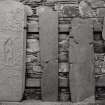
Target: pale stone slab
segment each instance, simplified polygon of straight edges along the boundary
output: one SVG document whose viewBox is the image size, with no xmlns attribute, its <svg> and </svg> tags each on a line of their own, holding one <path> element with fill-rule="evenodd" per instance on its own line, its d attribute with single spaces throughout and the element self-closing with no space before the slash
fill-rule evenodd
<svg viewBox="0 0 105 105">
<path fill-rule="evenodd" d="M 26 38 L 25 36 L 26 34 L 24 30 L 25 22 L 25 15 L 26 17 L 24 5 L 18 2 L 10 0 L 3 0 L 1 1 L 0 2 L 0 101 L 19 101 L 22 99 L 24 91 L 25 79 L 25 60 L 24 62 L 25 54 L 25 46 L 26 48 L 25 42 L 26 44 L 25 39 Z"/>
<path fill-rule="evenodd" d="M 104 16 L 103 27 L 102 36 L 105 41 L 105 18 Z"/>
</svg>

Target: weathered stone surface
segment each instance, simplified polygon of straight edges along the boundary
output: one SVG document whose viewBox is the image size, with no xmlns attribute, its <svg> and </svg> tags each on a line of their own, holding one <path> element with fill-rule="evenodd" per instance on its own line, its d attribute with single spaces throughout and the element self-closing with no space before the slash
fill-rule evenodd
<svg viewBox="0 0 105 105">
<path fill-rule="evenodd" d="M 91 4 L 89 5 L 93 8 L 96 8 L 105 7 L 105 1 L 103 0 L 78 0 L 79 2 L 83 2 L 83 1 L 89 4 Z"/>
<path fill-rule="evenodd" d="M 39 16 L 39 23 L 40 31 L 39 29 L 40 39 L 40 48 L 41 54 L 40 52 L 41 57 L 41 61 L 43 72 L 41 81 L 42 95 L 42 100 L 47 101 L 57 101 L 58 99 L 58 13 L 54 11 L 50 8 L 46 7 L 41 7 L 42 12 L 41 10 Z"/>
<path fill-rule="evenodd" d="M 104 17 L 105 15 L 105 8 L 98 8 L 97 11 L 97 17 Z"/>
<path fill-rule="evenodd" d="M 96 14 L 93 10 L 90 5 L 92 5 L 86 2 L 88 1 L 82 0 L 79 4 L 79 11 L 81 16 L 88 17 L 96 17 Z"/>
<path fill-rule="evenodd" d="M 105 1 L 103 0 L 88 0 L 91 4 L 92 7 L 95 8 L 105 7 Z"/>
<path fill-rule="evenodd" d="M 102 36 L 105 41 L 105 18 L 104 16 L 103 27 Z"/>
<path fill-rule="evenodd" d="M 70 43 L 69 54 L 70 63 L 73 63 L 70 66 L 70 76 L 69 74 L 70 82 L 71 99 L 73 102 L 77 102 L 82 101 L 89 97 L 94 96 L 94 90 L 95 86 L 94 77 L 94 67 L 93 63 L 94 59 L 93 45 L 91 45 L 91 43 L 93 40 L 93 34 L 91 25 L 92 23 L 90 19 L 86 19 L 74 18 L 72 21 L 72 26 L 71 35 L 74 37 L 70 39 Z"/>
<path fill-rule="evenodd" d="M 25 71 L 25 64 L 24 60 L 25 54 L 25 33 L 24 29 L 25 23 L 25 17 L 26 15 L 24 9 L 25 11 L 24 5 L 15 1 L 9 0 L 0 1 L 0 101 L 19 101 L 23 98 L 22 97 L 24 91 L 24 87 Z"/>
</svg>

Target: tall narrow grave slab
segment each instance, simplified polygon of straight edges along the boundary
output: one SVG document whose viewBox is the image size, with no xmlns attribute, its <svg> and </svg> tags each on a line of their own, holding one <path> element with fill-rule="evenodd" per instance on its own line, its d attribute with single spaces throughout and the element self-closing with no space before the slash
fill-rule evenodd
<svg viewBox="0 0 105 105">
<path fill-rule="evenodd" d="M 43 72 L 41 82 L 42 96 L 42 100 L 47 101 L 57 101 L 58 99 L 58 13 L 54 11 L 50 8 L 46 7 L 41 7 L 40 10 L 41 10 L 39 16 L 39 27 L 40 41 L 41 61 Z"/>
<path fill-rule="evenodd" d="M 70 83 L 71 99 L 73 102 L 77 102 L 82 101 L 92 96 L 94 97 L 95 91 L 94 92 L 95 87 L 94 76 L 94 58 L 93 43 L 92 45 L 93 39 L 93 34 L 92 23 L 90 19 L 86 19 L 74 18 L 72 21 L 72 28 L 71 33 L 72 37 L 70 39 L 69 57 L 70 63 L 70 75 L 69 73 Z"/>
</svg>

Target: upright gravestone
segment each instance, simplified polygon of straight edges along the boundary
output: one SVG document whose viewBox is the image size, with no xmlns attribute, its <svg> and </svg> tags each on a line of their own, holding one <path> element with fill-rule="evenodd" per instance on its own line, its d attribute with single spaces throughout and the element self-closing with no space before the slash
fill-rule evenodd
<svg viewBox="0 0 105 105">
<path fill-rule="evenodd" d="M 24 90 L 25 76 L 25 64 L 24 60 L 25 54 L 25 33 L 24 29 L 25 21 L 26 18 L 25 17 L 26 15 L 24 9 L 25 11 L 24 5 L 18 2 L 10 0 L 0 0 L 0 101 L 20 101 L 22 98 Z"/>
<path fill-rule="evenodd" d="M 41 82 L 42 96 L 42 100 L 47 101 L 57 101 L 58 99 L 58 13 L 52 10 L 51 8 L 43 6 L 39 10 L 39 29 L 40 39 L 41 61 L 43 72 Z"/>
<path fill-rule="evenodd" d="M 94 76 L 94 66 L 93 64 L 94 58 L 93 43 L 92 45 L 93 40 L 93 36 L 92 23 L 90 19 L 86 19 L 74 18 L 72 21 L 72 28 L 71 33 L 72 37 L 70 39 L 69 57 L 70 61 L 70 72 L 69 76 L 70 80 L 70 84 L 71 98 L 72 102 L 77 102 L 85 100 L 85 99 L 93 96 L 94 98 L 95 90 L 94 92 L 95 87 Z"/>
</svg>

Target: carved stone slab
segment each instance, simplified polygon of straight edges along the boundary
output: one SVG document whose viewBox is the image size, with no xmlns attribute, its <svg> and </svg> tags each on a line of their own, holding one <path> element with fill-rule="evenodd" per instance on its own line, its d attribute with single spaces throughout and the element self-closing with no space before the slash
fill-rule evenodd
<svg viewBox="0 0 105 105">
<path fill-rule="evenodd" d="M 94 67 L 93 63 L 94 59 L 93 45 L 90 43 L 93 41 L 92 26 L 91 28 L 92 23 L 90 19 L 86 19 L 74 18 L 72 21 L 72 27 L 71 34 L 73 38 L 70 39 L 69 57 L 70 63 L 70 72 L 69 76 L 70 80 L 70 84 L 71 98 L 72 102 L 77 102 L 82 101 L 87 98 L 95 95 L 94 91 L 95 86 L 94 77 Z"/>
<path fill-rule="evenodd" d="M 24 81 L 25 77 L 24 60 L 24 54 L 25 48 L 23 39 L 25 39 L 24 34 L 25 36 L 24 27 L 24 6 L 21 4 L 17 2 L 10 0 L 6 0 L 4 1 L 0 1 L 0 101 L 20 101 L 22 98 L 24 90 Z"/>
<path fill-rule="evenodd" d="M 40 31 L 39 29 L 40 37 L 40 41 L 41 57 L 41 62 L 43 70 L 42 78 L 41 80 L 42 96 L 42 100 L 47 101 L 57 101 L 58 97 L 58 59 L 57 61 L 58 55 L 58 16 L 57 12 L 56 12 L 51 9 L 47 7 L 41 7 L 41 11 L 42 10 L 40 14 L 39 15 L 39 23 Z"/>
</svg>

